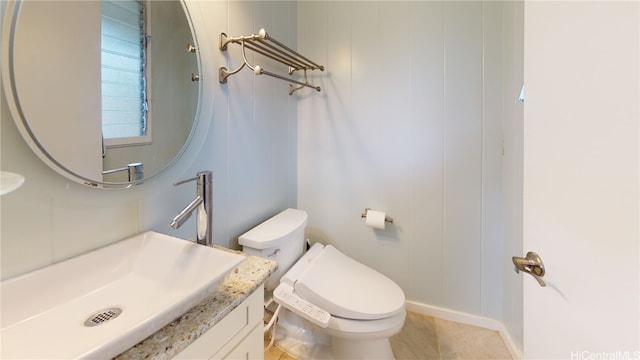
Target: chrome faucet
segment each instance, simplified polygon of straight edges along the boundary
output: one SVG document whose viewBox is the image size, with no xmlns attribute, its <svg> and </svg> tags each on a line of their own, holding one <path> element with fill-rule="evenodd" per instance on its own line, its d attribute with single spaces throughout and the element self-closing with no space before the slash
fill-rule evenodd
<svg viewBox="0 0 640 360">
<path fill-rule="evenodd" d="M 143 180 L 144 175 L 143 174 L 143 163 L 139 162 L 134 163 L 130 163 L 125 167 L 102 171 L 102 175 L 110 174 L 123 171 L 127 171 L 128 177 L 128 182 L 134 182 Z"/>
<path fill-rule="evenodd" d="M 197 197 L 192 201 L 171 221 L 170 226 L 174 229 L 180 228 L 185 221 L 189 219 L 193 211 L 197 209 L 196 229 L 197 237 L 196 242 L 201 245 L 212 246 L 212 171 L 202 171 L 197 173 L 196 177 L 175 182 L 174 187 L 192 181 L 197 181 Z"/>
</svg>

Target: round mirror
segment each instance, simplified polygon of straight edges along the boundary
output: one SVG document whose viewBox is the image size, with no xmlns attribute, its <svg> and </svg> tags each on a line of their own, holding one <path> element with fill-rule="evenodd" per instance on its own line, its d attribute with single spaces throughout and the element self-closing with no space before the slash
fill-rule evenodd
<svg viewBox="0 0 640 360">
<path fill-rule="evenodd" d="M 178 159 L 191 139 L 198 110 L 201 85 L 199 81 L 200 59 L 188 12 L 182 1 L 103 0 L 99 1 L 17 1 L 8 3 L 3 24 L 3 84 L 13 118 L 26 142 L 41 159 L 59 173 L 82 184 L 102 188 L 122 188 L 141 183 L 165 169 Z"/>
</svg>

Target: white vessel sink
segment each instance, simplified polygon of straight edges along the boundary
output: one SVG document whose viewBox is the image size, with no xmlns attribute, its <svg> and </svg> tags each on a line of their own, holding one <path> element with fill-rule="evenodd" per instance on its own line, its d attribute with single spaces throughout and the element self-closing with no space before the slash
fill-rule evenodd
<svg viewBox="0 0 640 360">
<path fill-rule="evenodd" d="M 23 176 L 19 174 L 4 171 L 0 171 L 0 195 L 3 195 L 13 191 L 22 186 L 25 180 Z"/>
<path fill-rule="evenodd" d="M 112 358 L 155 332 L 200 302 L 223 280 L 225 275 L 244 260 L 245 256 L 196 244 L 192 242 L 153 232 L 147 232 L 79 256 L 0 283 L 1 306 L 0 333 L 0 359 L 62 359 L 85 358 L 103 359 Z M 104 314 L 94 321 L 100 325 L 88 327 L 84 324 L 86 319 L 97 312 Z M 119 307 L 121 314 L 105 321 L 112 313 L 102 310 Z"/>
</svg>

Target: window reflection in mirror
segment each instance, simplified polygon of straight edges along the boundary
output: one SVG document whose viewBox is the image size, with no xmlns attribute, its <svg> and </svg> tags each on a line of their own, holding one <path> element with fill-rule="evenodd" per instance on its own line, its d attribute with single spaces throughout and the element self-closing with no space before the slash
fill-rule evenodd
<svg viewBox="0 0 640 360">
<path fill-rule="evenodd" d="M 139 127 L 131 126 L 133 130 L 145 131 L 143 136 L 108 138 L 105 133 L 105 155 L 102 169 L 120 168 L 131 162 L 143 162 L 145 175 L 154 173 L 168 165 L 168 161 L 173 159 L 172 154 L 177 154 L 190 135 L 199 95 L 198 84 L 191 81 L 191 72 L 197 72 L 197 59 L 195 55 L 186 51 L 186 45 L 193 42 L 191 31 L 180 2 L 174 1 L 143 1 L 141 7 L 143 15 L 138 36 L 133 41 L 140 47 L 141 57 L 141 68 L 145 71 L 139 78 L 141 86 L 139 104 Z M 127 181 L 127 171 L 104 175 L 104 181 L 111 182 Z M 103 4 L 111 0 L 103 0 Z M 139 1 L 127 0 L 134 3 Z"/>
<path fill-rule="evenodd" d="M 149 141 L 147 134 L 148 123 L 147 116 L 148 111 L 146 77 L 147 53 L 146 49 L 150 38 L 146 30 L 147 21 L 144 1 L 136 0 L 102 0 L 101 5 L 101 73 L 102 107 L 102 131 L 106 146 L 115 145 L 133 144 Z"/>
</svg>

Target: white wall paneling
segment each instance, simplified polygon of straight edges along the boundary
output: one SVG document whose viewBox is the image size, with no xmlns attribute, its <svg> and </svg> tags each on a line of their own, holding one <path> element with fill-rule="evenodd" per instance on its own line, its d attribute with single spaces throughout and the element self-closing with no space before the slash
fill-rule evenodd
<svg viewBox="0 0 640 360">
<path fill-rule="evenodd" d="M 481 232 L 482 140 L 482 3 L 459 3 L 445 3 L 444 18 L 445 37 L 444 96 L 444 204 L 443 208 L 444 220 L 444 235 L 443 268 L 444 285 L 442 289 L 446 306 L 475 314 L 480 314 L 481 271 L 478 270 L 482 264 L 481 251 Z"/>
<path fill-rule="evenodd" d="M 439 306 L 445 306 L 442 288 L 444 279 L 441 271 L 443 264 L 444 237 L 442 208 L 444 203 L 444 171 L 442 165 L 444 157 L 444 75 L 442 71 L 444 67 L 444 4 L 440 2 L 411 2 L 411 44 L 423 44 L 412 47 L 410 53 L 412 58 L 411 95 L 411 130 L 408 140 L 410 154 L 415 154 L 415 159 L 410 163 L 409 192 L 409 208 L 415 210 L 409 212 L 408 216 L 411 232 L 416 240 L 409 243 L 410 262 L 410 288 L 408 297 Z"/>
<path fill-rule="evenodd" d="M 503 54 L 504 50 L 502 22 L 503 14 L 501 2 L 484 2 L 483 7 L 483 69 L 482 152 L 482 237 L 481 256 L 482 260 L 481 271 L 483 275 L 481 281 L 481 313 L 487 317 L 501 319 L 503 304 L 503 284 L 500 280 L 503 275 L 504 264 L 509 262 L 509 253 L 504 253 L 503 216 L 503 160 L 502 156 L 503 146 L 503 115 L 502 111 L 503 93 Z"/>
<path fill-rule="evenodd" d="M 464 2 L 349 2 L 313 2 L 298 3 L 298 49 L 326 60 L 327 71 L 322 93 L 303 96 L 298 107 L 298 206 L 310 212 L 308 235 L 312 241 L 332 243 L 349 255 L 389 276 L 401 286 L 410 300 L 482 316 L 499 318 L 502 301 L 502 148 L 501 118 L 502 7 L 500 3 Z M 396 220 L 383 231 L 367 228 L 359 216 L 366 206 L 385 211 Z"/>
<path fill-rule="evenodd" d="M 503 148 L 503 160 L 504 246 L 504 255 L 502 263 L 504 273 L 503 286 L 502 319 L 516 348 L 522 349 L 523 335 L 523 325 L 522 321 L 523 311 L 523 291 L 521 275 L 514 272 L 513 265 L 509 260 L 510 256 L 524 256 L 522 233 L 522 215 L 523 117 L 523 104 L 517 100 L 523 83 L 523 22 L 524 18 L 523 1 L 510 1 L 503 3 L 503 39 L 504 43 L 503 62 L 503 131 L 504 135 Z"/>
</svg>

